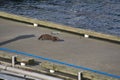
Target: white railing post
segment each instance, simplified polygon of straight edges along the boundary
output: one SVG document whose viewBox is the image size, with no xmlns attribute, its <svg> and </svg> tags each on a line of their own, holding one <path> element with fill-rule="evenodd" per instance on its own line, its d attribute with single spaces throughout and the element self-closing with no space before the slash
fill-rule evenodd
<svg viewBox="0 0 120 80">
<path fill-rule="evenodd" d="M 78 72 L 78 80 L 82 80 L 83 74 L 82 76 L 82 71 L 80 72 Z"/>
<path fill-rule="evenodd" d="M 12 56 L 12 67 L 16 66 L 15 65 L 16 60 L 16 56 Z"/>
</svg>

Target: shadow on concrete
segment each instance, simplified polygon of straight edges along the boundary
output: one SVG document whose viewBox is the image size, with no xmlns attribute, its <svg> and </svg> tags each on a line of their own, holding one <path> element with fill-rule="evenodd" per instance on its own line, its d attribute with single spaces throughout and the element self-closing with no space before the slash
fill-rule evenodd
<svg viewBox="0 0 120 80">
<path fill-rule="evenodd" d="M 21 35 L 12 39 L 2 42 L 0 42 L 0 46 L 5 45 L 12 42 L 23 39 L 35 37 L 35 35 L 31 34 L 33 35 Z"/>
</svg>

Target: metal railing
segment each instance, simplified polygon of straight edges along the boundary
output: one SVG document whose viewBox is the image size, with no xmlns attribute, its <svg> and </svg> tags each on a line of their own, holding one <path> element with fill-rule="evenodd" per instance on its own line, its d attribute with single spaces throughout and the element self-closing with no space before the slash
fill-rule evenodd
<svg viewBox="0 0 120 80">
<path fill-rule="evenodd" d="M 100 74 L 114 78 L 120 79 L 120 76 L 118 75 L 116 75 L 105 72 L 97 70 L 96 70 L 89 68 L 81 66 L 76 66 L 78 65 L 71 64 L 57 60 L 43 57 L 42 56 L 38 56 L 33 54 L 28 53 L 15 50 L 6 48 L 0 48 L 1 51 L 4 51 L 18 54 L 27 56 L 36 58 L 44 60 L 55 63 L 60 64 L 71 67 L 84 70 L 92 72 L 99 74 Z"/>
</svg>

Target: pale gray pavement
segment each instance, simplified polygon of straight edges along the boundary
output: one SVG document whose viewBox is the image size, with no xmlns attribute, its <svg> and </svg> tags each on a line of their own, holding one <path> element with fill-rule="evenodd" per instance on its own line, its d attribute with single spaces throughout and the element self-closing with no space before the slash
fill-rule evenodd
<svg viewBox="0 0 120 80">
<path fill-rule="evenodd" d="M 55 59 L 73 64 L 81 66 L 89 67 L 90 68 L 103 71 L 114 74 L 120 75 L 120 45 L 118 44 L 102 41 L 88 38 L 84 38 L 77 35 L 62 32 L 59 34 L 55 36 L 57 36 L 62 39 L 65 40 L 60 42 L 47 41 L 37 40 L 38 37 L 42 34 L 46 33 L 51 34 L 54 30 L 43 28 L 41 27 L 37 28 L 33 28 L 32 25 L 21 23 L 11 21 L 2 19 L 0 17 L 0 47 L 4 47 L 21 51 L 34 54 L 36 55 L 43 56 L 48 58 Z"/>
</svg>

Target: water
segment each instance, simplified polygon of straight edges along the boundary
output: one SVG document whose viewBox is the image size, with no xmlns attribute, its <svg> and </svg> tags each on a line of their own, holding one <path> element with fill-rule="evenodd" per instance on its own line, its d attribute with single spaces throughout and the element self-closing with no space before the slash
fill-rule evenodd
<svg viewBox="0 0 120 80">
<path fill-rule="evenodd" d="M 58 23 L 63 24 L 74 27 L 78 28 L 87 29 L 88 29 L 99 32 L 109 34 L 120 36 L 120 0 L 0 0 L 0 11 L 5 11 L 11 13 L 13 13 L 19 15 L 26 16 L 32 18 L 37 18 L 37 19 L 50 21 Z"/>
</svg>

